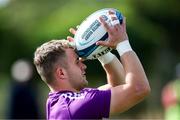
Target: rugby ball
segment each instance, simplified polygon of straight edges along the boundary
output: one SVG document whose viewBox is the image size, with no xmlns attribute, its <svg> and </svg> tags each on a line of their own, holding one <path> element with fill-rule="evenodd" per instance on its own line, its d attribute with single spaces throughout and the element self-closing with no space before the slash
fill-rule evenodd
<svg viewBox="0 0 180 120">
<path fill-rule="evenodd" d="M 102 16 L 104 20 L 109 24 L 107 25 L 112 25 L 112 22 L 111 17 L 109 14 L 109 10 L 113 10 L 115 13 L 121 25 L 123 20 L 122 14 L 117 10 L 112 8 L 105 8 L 107 9 L 102 9 L 97 11 L 93 13 L 84 20 L 80 25 L 74 37 L 76 47 L 76 51 L 79 56 L 80 57 L 86 59 L 97 59 L 98 57 L 103 55 L 107 53 L 113 49 L 103 46 L 98 46 L 97 47 L 96 42 L 100 40 L 104 40 L 104 41 L 108 39 L 108 34 L 104 27 L 101 23 L 99 19 L 100 16 Z"/>
</svg>

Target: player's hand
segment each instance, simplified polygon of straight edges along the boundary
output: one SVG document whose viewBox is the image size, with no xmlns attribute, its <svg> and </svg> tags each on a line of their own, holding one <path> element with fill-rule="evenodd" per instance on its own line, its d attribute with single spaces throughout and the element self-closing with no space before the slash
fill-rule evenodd
<svg viewBox="0 0 180 120">
<path fill-rule="evenodd" d="M 80 25 L 77 25 L 75 30 L 75 28 L 70 28 L 69 31 L 71 33 L 74 35 L 75 35 L 77 30 L 79 26 Z M 74 42 L 75 41 L 73 37 L 69 36 L 67 36 L 67 40 L 70 42 Z M 79 56 L 79 60 L 83 62 L 84 61 L 86 60 L 84 59 L 80 57 Z"/>
<path fill-rule="evenodd" d="M 106 47 L 116 48 L 117 44 L 125 40 L 128 40 L 128 37 L 126 31 L 126 20 L 124 16 L 123 18 L 123 22 L 124 23 L 120 24 L 118 19 L 116 15 L 115 16 L 115 12 L 111 11 L 109 11 L 109 13 L 113 22 L 112 23 L 114 22 L 114 25 L 110 26 L 101 16 L 100 19 L 101 23 L 103 24 L 105 28 L 108 33 L 108 40 L 106 41 L 99 41 L 95 44 L 97 45 L 108 46 Z"/>
<path fill-rule="evenodd" d="M 80 25 L 77 25 L 75 30 L 75 28 L 70 28 L 69 31 L 71 33 L 74 35 L 75 35 L 77 30 L 79 26 Z M 74 38 L 70 36 L 67 36 L 67 40 L 70 42 L 74 42 Z"/>
</svg>

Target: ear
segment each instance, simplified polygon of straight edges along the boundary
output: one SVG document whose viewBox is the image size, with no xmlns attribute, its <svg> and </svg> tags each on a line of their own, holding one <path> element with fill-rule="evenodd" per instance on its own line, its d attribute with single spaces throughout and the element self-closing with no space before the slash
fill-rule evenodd
<svg viewBox="0 0 180 120">
<path fill-rule="evenodd" d="M 67 78 L 65 69 L 60 67 L 58 67 L 55 71 L 56 80 L 57 79 L 63 79 Z"/>
</svg>

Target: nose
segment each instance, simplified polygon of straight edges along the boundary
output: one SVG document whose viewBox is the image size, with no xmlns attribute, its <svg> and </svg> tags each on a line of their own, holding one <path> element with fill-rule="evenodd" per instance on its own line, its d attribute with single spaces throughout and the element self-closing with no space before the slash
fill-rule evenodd
<svg viewBox="0 0 180 120">
<path fill-rule="evenodd" d="M 85 60 L 83 58 L 79 58 L 79 60 L 81 64 L 81 68 L 85 70 L 87 67 L 83 62 Z"/>
<path fill-rule="evenodd" d="M 81 62 L 81 69 L 85 70 L 87 67 L 81 60 L 80 64 Z"/>
</svg>

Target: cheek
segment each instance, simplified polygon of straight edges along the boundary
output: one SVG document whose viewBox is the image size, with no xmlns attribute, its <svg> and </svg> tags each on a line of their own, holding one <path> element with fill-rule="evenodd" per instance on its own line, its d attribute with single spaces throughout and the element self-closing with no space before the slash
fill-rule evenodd
<svg viewBox="0 0 180 120">
<path fill-rule="evenodd" d="M 78 64 L 76 65 L 72 65 L 69 69 L 69 74 L 71 74 L 70 78 L 71 77 L 75 77 L 74 78 L 80 75 L 81 75 L 82 71 L 79 65 Z"/>
<path fill-rule="evenodd" d="M 75 67 L 71 69 L 72 78 L 73 77 L 79 76 L 80 73 L 81 75 L 81 69 L 79 67 Z"/>
<path fill-rule="evenodd" d="M 74 67 L 76 69 L 74 70 L 78 73 L 81 73 L 82 70 L 80 65 L 78 64 Z"/>
</svg>

